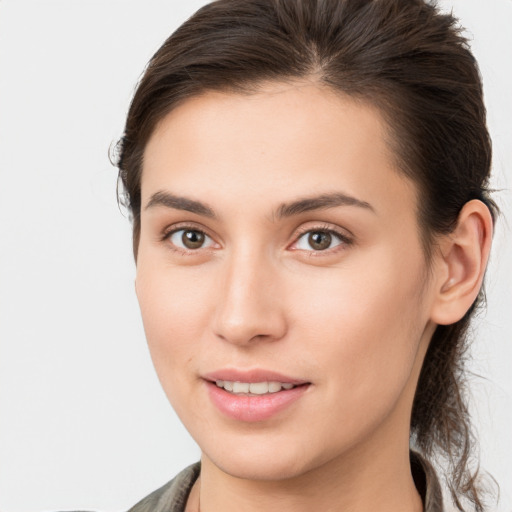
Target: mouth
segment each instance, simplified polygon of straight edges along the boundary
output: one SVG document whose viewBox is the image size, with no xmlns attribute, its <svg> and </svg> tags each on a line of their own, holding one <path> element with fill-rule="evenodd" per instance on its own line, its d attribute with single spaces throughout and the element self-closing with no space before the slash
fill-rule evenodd
<svg viewBox="0 0 512 512">
<path fill-rule="evenodd" d="M 223 415 L 235 420 L 245 422 L 259 422 L 267 420 L 277 415 L 282 411 L 291 407 L 302 398 L 313 383 L 291 378 L 272 372 L 256 370 L 252 371 L 223 370 L 204 376 L 203 379 L 207 386 L 208 394 L 212 403 Z"/>
<path fill-rule="evenodd" d="M 290 390 L 299 386 L 304 386 L 309 383 L 305 383 L 296 385 L 289 382 L 268 381 L 256 382 L 245 382 L 222 380 L 216 380 L 215 385 L 234 395 L 245 396 L 260 396 L 279 392 L 283 390 Z"/>
</svg>

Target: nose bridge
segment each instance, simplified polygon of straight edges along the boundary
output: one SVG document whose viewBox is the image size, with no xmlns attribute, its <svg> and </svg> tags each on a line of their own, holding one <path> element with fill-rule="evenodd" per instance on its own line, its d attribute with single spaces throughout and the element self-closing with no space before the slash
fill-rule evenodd
<svg viewBox="0 0 512 512">
<path fill-rule="evenodd" d="M 216 335 L 229 342 L 237 344 L 245 344 L 258 339 L 274 340 L 282 337 L 286 329 L 286 323 L 281 305 L 281 299 L 279 291 L 278 273 L 275 262 L 262 250 L 258 251 L 249 245 L 238 247 L 231 252 L 224 262 L 225 268 L 222 274 L 223 282 L 219 283 L 219 299 L 216 309 L 214 330 Z"/>
</svg>

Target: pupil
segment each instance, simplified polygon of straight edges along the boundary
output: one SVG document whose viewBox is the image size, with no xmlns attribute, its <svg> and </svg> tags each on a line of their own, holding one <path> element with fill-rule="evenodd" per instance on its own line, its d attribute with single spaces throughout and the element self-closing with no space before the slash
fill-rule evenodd
<svg viewBox="0 0 512 512">
<path fill-rule="evenodd" d="M 322 232 L 314 232 L 309 235 L 309 242 L 312 248 L 319 250 L 325 250 L 330 246 L 332 238 L 330 233 Z"/>
<path fill-rule="evenodd" d="M 182 236 L 183 243 L 187 248 L 191 249 L 195 249 L 201 247 L 204 242 L 204 234 L 200 232 L 196 231 L 185 231 Z"/>
</svg>

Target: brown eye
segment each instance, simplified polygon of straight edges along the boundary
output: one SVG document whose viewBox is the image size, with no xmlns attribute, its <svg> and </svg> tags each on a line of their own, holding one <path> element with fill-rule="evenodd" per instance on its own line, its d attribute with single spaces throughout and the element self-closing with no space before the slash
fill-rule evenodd
<svg viewBox="0 0 512 512">
<path fill-rule="evenodd" d="M 300 236 L 295 244 L 295 248 L 300 250 L 312 252 L 325 251 L 328 249 L 333 249 L 341 245 L 350 245 L 350 240 L 345 236 L 329 229 L 317 229 L 315 230 L 307 231 Z"/>
<path fill-rule="evenodd" d="M 168 238 L 172 244 L 182 249 L 195 250 L 211 246 L 213 242 L 213 240 L 201 231 L 194 229 L 180 229 L 171 233 Z"/>
<path fill-rule="evenodd" d="M 202 246 L 204 242 L 204 234 L 200 232 L 196 231 L 184 231 L 182 237 L 182 241 L 185 246 L 190 249 L 196 249 Z"/>
<path fill-rule="evenodd" d="M 311 232 L 308 237 L 308 242 L 311 248 L 318 250 L 324 250 L 330 247 L 332 240 L 331 234 L 327 232 L 323 232 L 319 231 L 320 232 Z"/>
</svg>

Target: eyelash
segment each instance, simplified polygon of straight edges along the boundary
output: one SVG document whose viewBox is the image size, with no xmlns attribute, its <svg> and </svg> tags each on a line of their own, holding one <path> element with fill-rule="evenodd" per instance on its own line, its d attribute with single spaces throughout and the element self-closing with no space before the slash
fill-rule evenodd
<svg viewBox="0 0 512 512">
<path fill-rule="evenodd" d="M 192 231 L 203 234 L 206 237 L 213 239 L 206 231 L 193 225 L 189 224 L 178 225 L 174 225 L 163 233 L 162 240 L 164 242 L 168 242 L 168 244 L 173 251 L 184 255 L 193 255 L 198 253 L 198 249 L 190 249 L 188 250 L 177 246 L 170 241 L 171 236 L 176 233 L 180 231 Z"/>
<path fill-rule="evenodd" d="M 339 239 L 340 243 L 333 248 L 329 248 L 324 250 L 312 250 L 291 249 L 298 250 L 308 253 L 308 257 L 316 257 L 337 252 L 353 244 L 353 240 L 346 234 L 327 225 L 321 225 L 317 226 L 300 228 L 292 245 L 295 245 L 305 234 L 318 232 L 321 233 L 326 233 Z M 173 251 L 186 255 L 190 255 L 197 254 L 199 249 L 184 249 L 175 245 L 170 242 L 170 237 L 174 234 L 180 231 L 193 231 L 199 233 L 213 240 L 213 238 L 204 230 L 189 224 L 183 225 L 176 225 L 165 231 L 162 237 L 162 242 L 168 242 Z M 207 250 L 210 248 L 202 248 Z"/>
<path fill-rule="evenodd" d="M 317 232 L 322 233 L 326 233 L 339 239 L 341 241 L 335 247 L 323 250 L 305 250 L 309 257 L 319 257 L 323 255 L 329 255 L 344 249 L 348 246 L 352 245 L 353 241 L 347 234 L 337 230 L 327 225 L 320 225 L 318 226 L 301 228 L 297 234 L 293 243 L 293 245 L 297 244 L 300 239 L 305 235 L 309 233 L 313 233 Z M 302 249 L 293 249 L 297 251 Z"/>
</svg>

